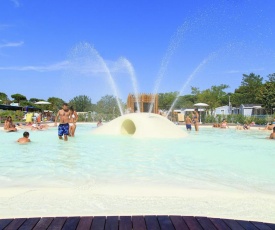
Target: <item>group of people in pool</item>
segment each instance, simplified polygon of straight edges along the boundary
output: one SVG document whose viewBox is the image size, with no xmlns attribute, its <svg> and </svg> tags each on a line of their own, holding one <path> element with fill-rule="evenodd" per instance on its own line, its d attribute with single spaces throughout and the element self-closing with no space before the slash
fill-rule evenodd
<svg viewBox="0 0 275 230">
<path fill-rule="evenodd" d="M 68 140 L 68 136 L 75 137 L 76 123 L 78 119 L 78 115 L 76 111 L 71 107 L 69 108 L 67 103 L 63 103 L 62 109 L 59 110 L 56 116 L 54 125 L 57 126 L 57 122 L 59 119 L 58 131 L 58 135 L 59 139 L 63 139 L 63 135 L 64 137 L 64 141 L 66 141 Z"/>
<path fill-rule="evenodd" d="M 185 121 L 186 125 L 186 129 L 189 131 L 191 131 L 192 127 L 192 123 L 194 126 L 196 131 L 199 131 L 199 116 L 198 109 L 195 109 L 193 113 L 192 111 L 192 118 L 191 120 L 190 116 L 186 116 Z"/>
<path fill-rule="evenodd" d="M 63 134 L 64 136 L 64 140 L 67 141 L 68 140 L 68 136 L 75 137 L 76 123 L 78 119 L 78 115 L 76 111 L 71 107 L 69 108 L 67 103 L 64 103 L 61 110 L 58 111 L 55 121 L 55 126 L 57 126 L 57 122 L 59 118 L 60 122 L 58 128 L 58 133 L 59 139 L 63 139 Z M 28 128 L 32 130 L 44 130 L 48 129 L 49 126 L 46 124 L 35 123 L 31 124 L 28 123 L 24 125 L 18 123 L 17 125 L 14 124 L 11 116 L 8 116 L 4 124 L 4 130 L 8 132 L 15 132 L 19 129 L 26 129 Z M 29 132 L 23 132 L 23 137 L 18 139 L 17 142 L 21 143 L 25 143 L 30 142 L 29 136 Z M 99 127 L 102 124 L 98 124 Z"/>
</svg>

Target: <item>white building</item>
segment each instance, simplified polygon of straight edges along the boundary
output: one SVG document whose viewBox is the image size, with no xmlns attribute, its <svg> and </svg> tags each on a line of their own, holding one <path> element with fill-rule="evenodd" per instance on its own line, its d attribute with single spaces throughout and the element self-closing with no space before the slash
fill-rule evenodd
<svg viewBox="0 0 275 230">
<path fill-rule="evenodd" d="M 232 114 L 232 107 L 227 105 L 225 106 L 223 106 L 215 108 L 214 113 L 214 115 L 228 115 Z"/>
</svg>

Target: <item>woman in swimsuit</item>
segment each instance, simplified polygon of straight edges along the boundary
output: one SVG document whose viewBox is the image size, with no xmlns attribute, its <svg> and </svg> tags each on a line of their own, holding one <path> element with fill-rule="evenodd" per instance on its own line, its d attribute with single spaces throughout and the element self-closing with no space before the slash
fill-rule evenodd
<svg viewBox="0 0 275 230">
<path fill-rule="evenodd" d="M 72 108 L 74 107 L 70 107 L 71 114 L 70 119 L 70 124 L 71 122 L 70 127 L 70 136 L 73 137 L 74 137 L 76 128 L 76 123 L 78 119 L 78 117 L 77 112 Z"/>
<path fill-rule="evenodd" d="M 12 119 L 10 116 L 8 117 L 7 118 L 4 125 L 4 130 L 6 130 L 8 132 L 13 132 L 17 131 L 17 129 L 13 123 L 12 120 Z"/>
<path fill-rule="evenodd" d="M 199 131 L 199 126 L 198 128 L 199 124 L 199 116 L 198 109 L 196 109 L 195 109 L 193 114 L 192 112 L 192 120 L 195 127 L 195 130 L 198 131 Z"/>
</svg>

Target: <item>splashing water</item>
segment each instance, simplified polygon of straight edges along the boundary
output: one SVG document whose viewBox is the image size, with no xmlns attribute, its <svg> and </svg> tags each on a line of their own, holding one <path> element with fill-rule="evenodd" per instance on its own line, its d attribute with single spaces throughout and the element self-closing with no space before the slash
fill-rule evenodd
<svg viewBox="0 0 275 230">
<path fill-rule="evenodd" d="M 123 57 L 122 56 L 119 60 L 127 69 L 130 74 L 131 79 L 133 87 L 135 97 L 137 100 L 137 109 L 139 113 L 140 111 L 140 104 L 138 102 L 138 85 L 134 69 L 130 61 L 127 59 Z"/>
<path fill-rule="evenodd" d="M 189 83 L 194 77 L 201 69 L 204 65 L 208 63 L 216 54 L 217 53 L 212 53 L 200 63 L 188 78 L 182 87 L 180 91 L 177 95 L 170 108 L 167 113 L 166 117 L 168 117 L 179 98 L 179 97 L 183 92 Z"/>
<path fill-rule="evenodd" d="M 153 92 L 153 96 L 151 102 L 149 110 L 150 114 L 152 112 L 155 99 L 155 95 L 157 94 L 159 87 L 161 81 L 167 69 L 167 67 L 173 54 L 180 44 L 182 40 L 184 32 L 186 31 L 187 27 L 187 23 L 185 23 L 177 29 L 177 31 L 172 37 L 166 53 L 162 60 L 161 66 L 157 76 L 157 81 L 156 79 L 155 86 Z"/>
<path fill-rule="evenodd" d="M 119 99 L 119 96 L 117 88 L 113 78 L 109 69 L 106 63 L 99 53 L 93 46 L 86 42 L 84 42 L 79 44 L 79 45 L 75 47 L 74 52 L 80 52 L 88 56 L 83 59 L 81 59 L 76 61 L 81 62 L 81 66 L 83 67 L 80 71 L 87 74 L 87 73 L 96 72 L 103 72 L 107 74 L 109 83 L 115 96 L 119 110 L 121 115 L 123 115 L 123 112 L 121 103 Z M 72 66 L 72 68 L 77 68 L 78 71 L 78 64 L 76 67 Z M 92 68 L 94 69 L 90 69 L 93 61 L 93 65 Z M 91 59 L 95 58 L 95 60 Z"/>
</svg>

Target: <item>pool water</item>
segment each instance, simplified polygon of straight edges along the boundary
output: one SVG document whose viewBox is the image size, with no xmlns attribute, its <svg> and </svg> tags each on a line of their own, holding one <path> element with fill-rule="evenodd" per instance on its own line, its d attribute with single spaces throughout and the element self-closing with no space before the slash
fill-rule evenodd
<svg viewBox="0 0 275 230">
<path fill-rule="evenodd" d="M 63 196 L 63 203 L 71 203 L 72 207 L 68 207 L 68 214 L 72 215 L 72 210 L 86 210 L 84 214 L 94 215 L 99 214 L 117 214 L 121 213 L 129 214 L 164 214 L 205 215 L 231 217 L 238 219 L 259 218 L 260 206 L 266 205 L 266 213 L 260 215 L 261 220 L 275 221 L 274 217 L 275 209 L 275 141 L 266 139 L 270 132 L 254 130 L 240 131 L 233 128 L 227 129 L 201 128 L 199 132 L 190 131 L 185 139 L 139 139 L 128 136 L 103 136 L 95 135 L 91 132 L 96 129 L 94 124 L 79 125 L 76 129 L 76 138 L 69 138 L 68 143 L 57 139 L 57 128 L 51 128 L 45 131 L 29 131 L 31 143 L 22 145 L 15 142 L 22 134 L 24 130 L 14 133 L 0 132 L 0 203 L 5 207 L 12 205 L 9 215 L 13 216 L 31 215 L 39 214 L 48 216 L 54 213 L 61 215 L 66 214 L 56 207 L 57 197 L 62 201 L 62 196 L 57 192 L 45 195 L 47 189 L 52 188 L 67 192 L 74 190 L 74 195 Z M 35 203 L 47 200 L 49 204 L 48 212 L 39 210 L 38 205 L 32 204 L 32 195 Z M 22 193 L 30 207 L 28 212 L 21 207 Z M 187 209 L 178 207 L 179 201 L 193 207 L 189 214 Z M 13 195 L 9 196 L 9 191 L 22 191 Z M 241 211 L 235 212 L 236 204 L 240 205 Z M 88 206 L 86 200 L 93 200 Z M 229 216 L 232 212 L 239 216 Z M 222 214 L 221 209 L 227 209 Z M 208 206 L 204 202 L 210 202 Z"/>
</svg>

